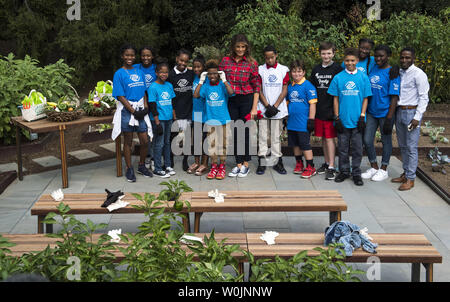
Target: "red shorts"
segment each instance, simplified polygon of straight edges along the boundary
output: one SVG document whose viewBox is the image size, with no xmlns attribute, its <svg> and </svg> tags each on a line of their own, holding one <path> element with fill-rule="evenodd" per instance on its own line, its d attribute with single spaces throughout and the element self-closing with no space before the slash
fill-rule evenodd
<svg viewBox="0 0 450 302">
<path fill-rule="evenodd" d="M 329 138 L 333 138 L 337 137 L 336 131 L 334 125 L 333 126 L 334 121 L 324 121 L 316 118 L 315 121 L 315 136 L 320 137 Z"/>
</svg>

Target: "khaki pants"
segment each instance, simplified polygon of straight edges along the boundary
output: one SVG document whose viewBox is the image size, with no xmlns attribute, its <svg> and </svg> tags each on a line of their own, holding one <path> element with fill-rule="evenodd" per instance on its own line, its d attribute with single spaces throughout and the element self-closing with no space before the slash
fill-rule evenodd
<svg viewBox="0 0 450 302">
<path fill-rule="evenodd" d="M 258 145 L 259 149 L 258 152 L 258 156 L 266 158 L 269 153 L 268 139 L 270 139 L 270 149 L 271 157 L 267 158 L 267 165 L 275 165 L 280 157 L 282 157 L 280 136 L 282 132 L 283 126 L 282 119 L 268 119 L 264 118 L 264 119 L 259 120 L 258 131 Z"/>
<path fill-rule="evenodd" d="M 216 164 L 218 163 L 218 159 L 224 163 L 226 160 L 226 149 L 228 144 L 228 140 L 231 134 L 230 128 L 225 125 L 211 126 L 207 124 L 208 136 L 207 144 L 208 146 L 208 150 L 207 154 L 211 157 L 211 163 Z"/>
</svg>

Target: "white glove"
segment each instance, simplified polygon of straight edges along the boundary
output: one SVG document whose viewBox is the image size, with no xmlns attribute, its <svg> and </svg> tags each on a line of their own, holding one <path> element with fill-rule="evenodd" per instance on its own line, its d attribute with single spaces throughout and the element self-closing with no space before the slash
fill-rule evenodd
<svg viewBox="0 0 450 302">
<path fill-rule="evenodd" d="M 207 72 L 202 72 L 200 76 L 199 84 L 201 84 L 201 86 L 204 82 L 206 78 L 207 74 Z"/>
<path fill-rule="evenodd" d="M 224 84 L 227 80 L 226 77 L 226 76 L 224 71 L 220 71 L 218 72 L 220 77 L 220 78 Z"/>
</svg>

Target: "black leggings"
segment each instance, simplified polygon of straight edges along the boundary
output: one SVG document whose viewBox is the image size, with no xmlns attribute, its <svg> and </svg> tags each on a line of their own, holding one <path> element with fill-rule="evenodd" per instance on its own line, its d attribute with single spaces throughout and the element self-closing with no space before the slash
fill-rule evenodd
<svg viewBox="0 0 450 302">
<path fill-rule="evenodd" d="M 241 120 L 245 122 L 245 116 L 250 113 L 253 105 L 253 94 L 248 94 L 246 95 L 236 95 L 229 98 L 228 107 L 229 113 L 232 121 L 236 121 Z M 249 144 L 250 140 L 249 129 L 245 127 L 245 133 L 244 142 L 238 142 L 238 137 L 237 133 L 238 129 L 235 127 L 233 132 L 234 142 L 234 152 L 235 156 L 236 164 L 242 164 L 251 160 Z M 245 144 L 245 149 L 244 154 L 238 154 L 238 145 L 243 143 Z"/>
</svg>

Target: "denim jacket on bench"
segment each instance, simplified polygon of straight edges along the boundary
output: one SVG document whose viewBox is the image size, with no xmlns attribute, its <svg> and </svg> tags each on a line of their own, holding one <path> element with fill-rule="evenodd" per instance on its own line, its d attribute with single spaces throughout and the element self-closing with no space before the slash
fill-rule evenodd
<svg viewBox="0 0 450 302">
<path fill-rule="evenodd" d="M 337 221 L 330 226 L 325 229 L 325 240 L 324 245 L 327 246 L 331 243 L 341 243 L 344 245 L 344 249 L 347 256 L 352 256 L 353 250 L 354 250 L 362 246 L 363 250 L 364 250 L 370 253 L 376 253 L 376 249 L 379 245 L 375 243 L 372 243 L 369 239 L 364 236 L 360 234 L 360 229 L 357 225 L 353 224 L 348 221 Z"/>
</svg>

